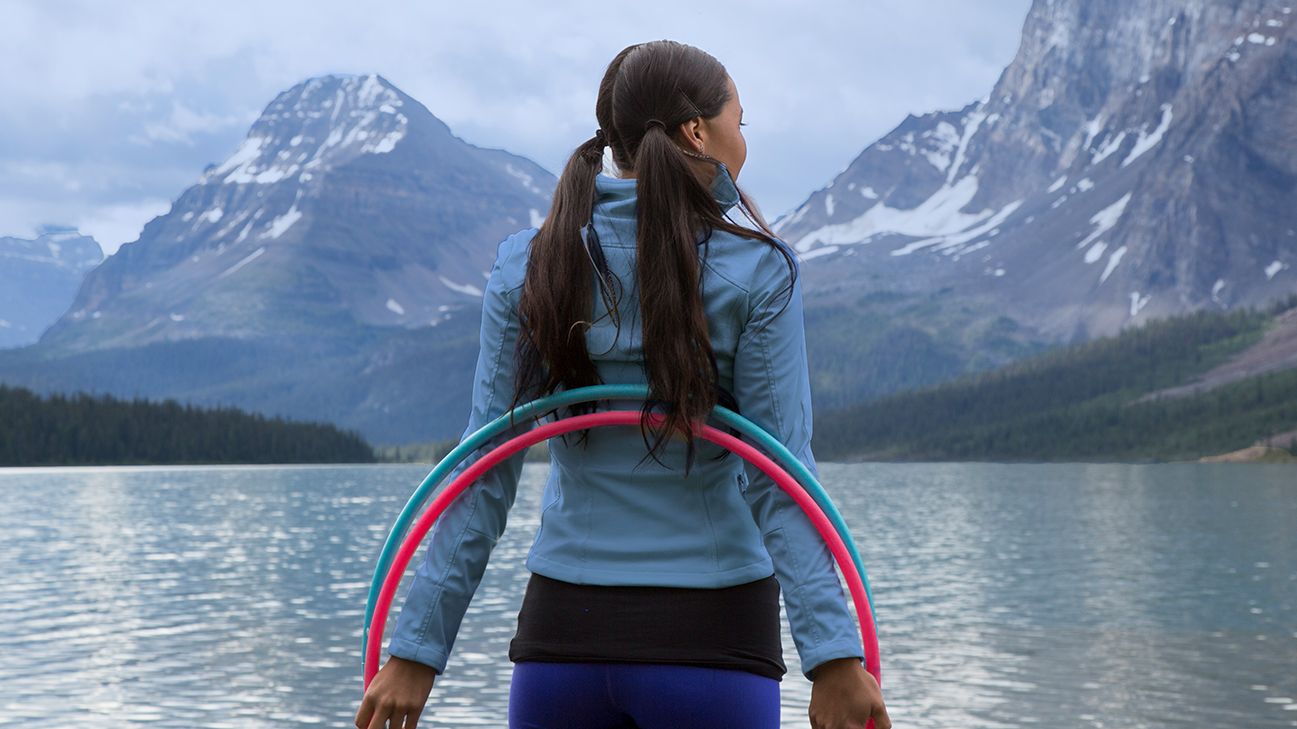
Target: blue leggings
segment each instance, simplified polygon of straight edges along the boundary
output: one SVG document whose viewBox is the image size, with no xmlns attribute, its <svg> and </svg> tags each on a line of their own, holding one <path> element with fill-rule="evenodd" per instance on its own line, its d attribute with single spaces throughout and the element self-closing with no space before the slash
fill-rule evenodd
<svg viewBox="0 0 1297 729">
<path fill-rule="evenodd" d="M 508 709 L 509 729 L 778 729 L 780 717 L 779 681 L 747 671 L 671 664 L 518 661 L 514 664 Z"/>
</svg>

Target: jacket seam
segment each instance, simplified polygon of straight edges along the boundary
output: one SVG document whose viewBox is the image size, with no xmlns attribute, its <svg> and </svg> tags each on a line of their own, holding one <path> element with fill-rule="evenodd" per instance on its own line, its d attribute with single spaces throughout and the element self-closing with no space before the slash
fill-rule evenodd
<svg viewBox="0 0 1297 729">
<path fill-rule="evenodd" d="M 582 514 L 585 525 L 584 534 L 578 551 L 578 555 L 581 565 L 582 574 L 584 574 L 588 560 L 587 556 L 589 540 L 592 532 L 592 499 L 587 495 L 583 500 L 583 505 Z"/>
<path fill-rule="evenodd" d="M 704 267 L 711 271 L 743 292 L 744 295 L 750 295 L 750 289 L 746 287 L 740 282 L 724 273 L 711 263 L 706 257 L 701 260 Z"/>
<path fill-rule="evenodd" d="M 442 571 L 442 577 L 436 584 L 436 594 L 424 616 L 418 635 L 418 641 L 421 645 L 427 643 L 427 634 L 431 627 L 432 620 L 437 614 L 437 609 L 446 591 L 445 584 L 456 563 L 456 558 L 469 529 L 467 525 L 471 520 L 477 509 L 478 503 L 474 497 L 471 502 L 471 506 L 466 525 L 458 536 L 446 567 Z"/>
<path fill-rule="evenodd" d="M 766 372 L 766 383 L 775 421 L 776 433 L 785 433 L 784 419 L 776 393 L 774 371 L 769 348 L 769 326 L 762 326 L 757 335 Z M 779 531 L 787 554 L 793 574 L 799 578 L 794 587 L 798 594 L 802 607 L 807 604 L 806 591 L 801 568 L 797 559 L 796 552 L 789 543 L 788 534 L 784 527 L 784 515 L 782 510 L 776 510 L 775 514 L 778 524 L 773 531 Z M 815 620 L 810 620 L 810 630 L 813 641 L 809 648 L 817 647 L 822 642 Z M 772 488 L 779 489 L 776 483 Z"/>
<path fill-rule="evenodd" d="M 704 514 L 706 519 L 711 537 L 713 552 L 713 562 L 718 571 L 720 568 L 720 557 L 719 540 L 717 536 L 715 525 L 710 512 L 711 511 L 707 501 L 707 494 L 706 490 L 699 490 L 700 498 L 702 502 Z"/>
<path fill-rule="evenodd" d="M 436 594 L 424 617 L 419 630 L 419 642 L 425 643 L 434 617 L 446 591 L 446 583 L 454 569 L 457 556 L 467 535 L 472 529 L 472 522 L 478 507 L 478 488 L 481 483 L 480 479 L 472 485 L 473 494 L 470 510 L 458 535 L 448 563 L 442 571 L 441 577 L 436 584 Z M 493 384 L 497 378 L 508 329 L 514 318 L 513 306 L 506 306 L 506 316 L 496 348 L 488 381 Z M 483 409 L 483 413 L 490 413 L 496 397 L 495 388 L 490 386 L 489 394 Z M 484 307 L 492 306 L 485 296 L 483 302 Z M 509 252 L 505 256 L 506 261 L 512 252 L 512 243 Z"/>
</svg>

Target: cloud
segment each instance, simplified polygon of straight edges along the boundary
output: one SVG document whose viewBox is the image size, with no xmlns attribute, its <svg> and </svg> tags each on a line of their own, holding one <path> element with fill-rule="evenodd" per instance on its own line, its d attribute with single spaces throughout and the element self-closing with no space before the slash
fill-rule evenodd
<svg viewBox="0 0 1297 729">
<path fill-rule="evenodd" d="M 230 155 L 257 114 L 280 92 L 308 77 L 328 73 L 380 73 L 421 102 L 468 142 L 522 154 L 557 173 L 575 145 L 591 135 L 595 89 L 608 61 L 628 43 L 668 37 L 698 46 L 720 59 L 735 79 L 745 106 L 749 155 L 740 182 L 771 220 L 829 181 L 871 142 L 910 114 L 959 107 L 986 94 L 1014 54 L 1030 0 L 827 0 L 811 5 L 782 0 L 754 4 L 665 0 L 648 5 L 510 1 L 466 3 L 314 1 L 181 3 L 147 0 L 118 3 L 21 1 L 6 3 L 7 43 L 0 45 L 0 65 L 25 72 L 1 74 L 0 169 L 21 164 L 26 173 L 0 182 L 0 197 L 28 199 L 29 205 L 0 205 L 0 234 L 21 232 L 44 222 L 93 221 L 117 238 L 196 180 L 204 165 Z"/>
<path fill-rule="evenodd" d="M 171 202 L 166 199 L 156 198 L 134 202 L 98 206 L 88 211 L 85 217 L 75 218 L 72 223 L 82 233 L 92 236 L 100 245 L 106 256 L 116 252 L 124 244 L 137 240 L 145 224 L 157 216 L 165 214 L 171 210 Z"/>
<path fill-rule="evenodd" d="M 171 112 L 164 121 L 146 123 L 142 134 L 128 136 L 128 140 L 134 143 L 147 146 L 156 142 L 184 144 L 190 146 L 194 145 L 193 133 L 216 133 L 231 128 L 244 132 L 257 118 L 257 113 L 237 113 L 223 114 L 196 111 L 184 103 L 177 101 L 172 104 Z"/>
</svg>

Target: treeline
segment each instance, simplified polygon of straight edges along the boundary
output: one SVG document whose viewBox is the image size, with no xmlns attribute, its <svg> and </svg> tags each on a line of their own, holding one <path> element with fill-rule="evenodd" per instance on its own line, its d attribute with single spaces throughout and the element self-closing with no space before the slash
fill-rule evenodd
<svg viewBox="0 0 1297 729">
<path fill-rule="evenodd" d="M 381 445 L 375 447 L 375 455 L 380 462 L 389 463 L 414 463 L 437 464 L 459 444 L 458 438 L 428 443 L 415 443 L 403 445 Z M 549 463 L 548 441 L 543 441 L 529 447 L 524 458 L 525 463 Z"/>
<path fill-rule="evenodd" d="M 1297 428 L 1297 369 L 1246 379 L 1193 396 L 1138 401 L 1142 395 L 1189 381 L 1259 340 L 1275 315 L 1297 305 L 1295 296 L 1264 311 L 1201 312 L 1153 322 L 1115 336 L 1051 351 L 994 371 L 828 413 L 816 419 L 816 453 L 825 459 L 921 460 L 1158 460 L 1191 458 L 1244 448 L 1272 434 Z"/>
<path fill-rule="evenodd" d="M 358 434 L 327 424 L 296 422 L 249 413 L 233 408 L 201 408 L 168 400 L 161 402 L 119 399 L 85 394 L 40 396 L 29 390 L 0 385 L 0 466 L 138 464 L 162 464 L 374 462 L 374 451 Z"/>
</svg>

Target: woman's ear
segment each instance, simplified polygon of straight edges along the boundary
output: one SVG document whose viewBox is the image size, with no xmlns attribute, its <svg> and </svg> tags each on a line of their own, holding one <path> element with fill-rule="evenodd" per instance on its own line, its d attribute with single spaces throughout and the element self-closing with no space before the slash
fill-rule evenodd
<svg viewBox="0 0 1297 729">
<path fill-rule="evenodd" d="M 701 153 L 705 147 L 706 135 L 704 120 L 700 117 L 695 117 L 681 124 L 681 132 L 684 137 L 684 143 L 691 147 L 693 151 Z"/>
</svg>

